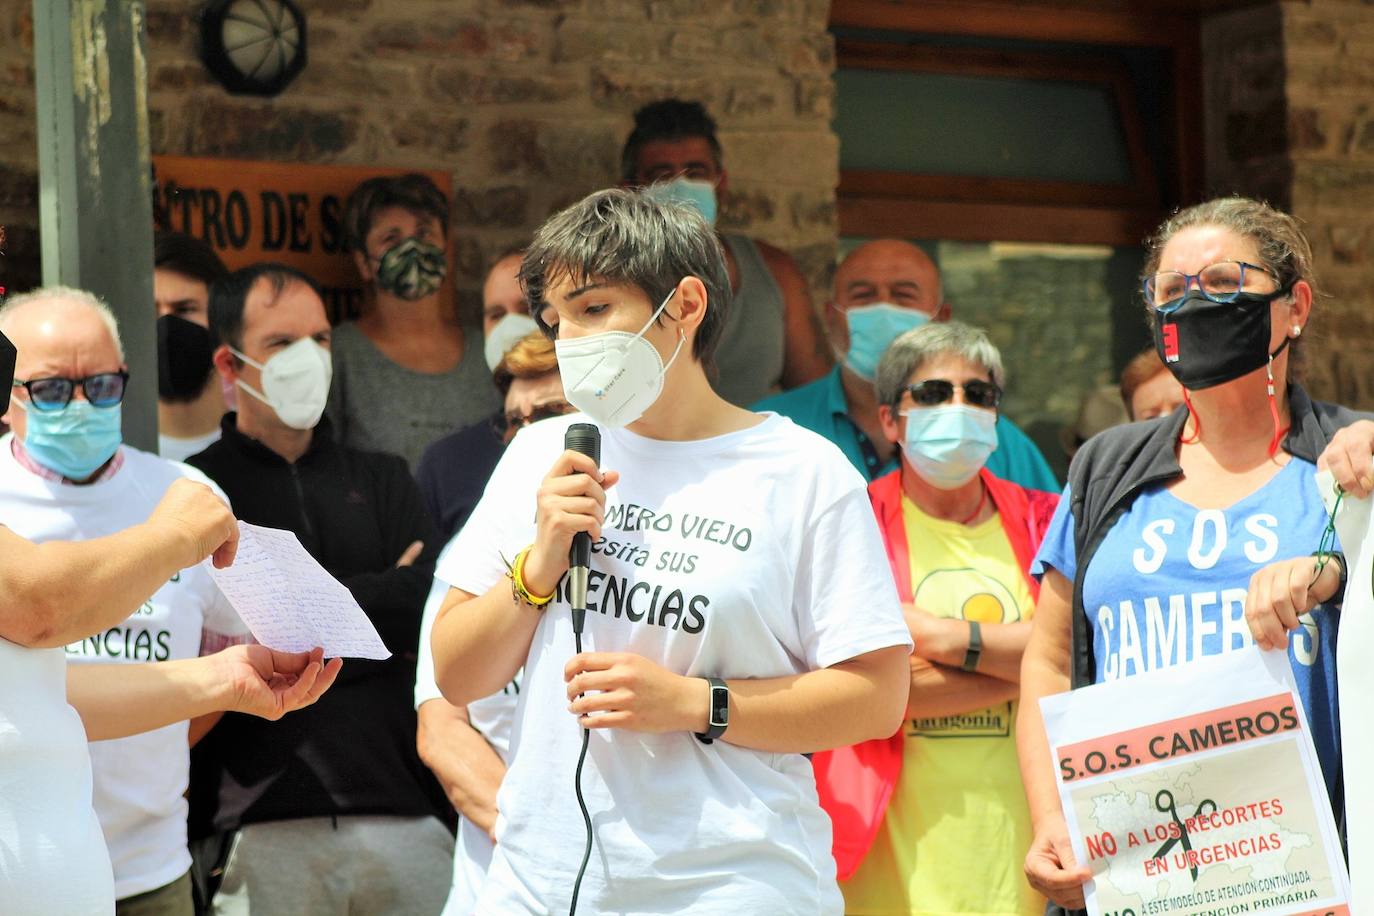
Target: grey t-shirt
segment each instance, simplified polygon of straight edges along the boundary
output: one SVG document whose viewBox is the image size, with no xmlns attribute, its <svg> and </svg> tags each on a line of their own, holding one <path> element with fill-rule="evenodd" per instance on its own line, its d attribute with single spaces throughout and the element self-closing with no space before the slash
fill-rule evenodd
<svg viewBox="0 0 1374 916">
<path fill-rule="evenodd" d="M 392 362 L 350 321 L 335 327 L 332 340 L 333 377 L 327 411 L 338 442 L 360 450 L 387 452 L 404 457 L 413 473 L 425 448 L 440 437 L 490 416 L 502 404 L 484 357 L 481 331 L 475 327 L 465 328 L 464 354 L 456 367 L 444 373 L 420 373 Z"/>
<path fill-rule="evenodd" d="M 721 237 L 733 254 L 738 268 L 739 282 L 715 357 L 718 375 L 713 386 L 721 396 L 739 406 L 746 407 L 780 390 L 785 358 L 785 304 L 783 295 L 755 242 L 745 236 L 726 234 Z"/>
</svg>

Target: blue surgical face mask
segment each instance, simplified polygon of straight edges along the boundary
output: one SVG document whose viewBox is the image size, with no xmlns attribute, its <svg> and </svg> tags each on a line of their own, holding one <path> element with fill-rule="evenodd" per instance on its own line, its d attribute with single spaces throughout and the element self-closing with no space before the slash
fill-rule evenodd
<svg viewBox="0 0 1374 916">
<path fill-rule="evenodd" d="M 907 422 L 903 450 L 908 461 L 921 478 L 939 489 L 956 489 L 972 480 L 983 467 L 998 443 L 995 426 L 997 415 L 993 410 L 954 404 L 945 406 L 910 409 L 902 412 Z"/>
<path fill-rule="evenodd" d="M 679 176 L 669 181 L 655 183 L 645 188 L 645 193 L 655 201 L 684 203 L 695 207 L 708 224 L 714 226 L 716 222 L 718 208 L 715 184 L 710 181 Z"/>
<path fill-rule="evenodd" d="M 902 333 L 927 324 L 931 317 L 919 310 L 884 302 L 848 308 L 845 312 L 849 333 L 849 348 L 843 359 L 845 365 L 856 374 L 870 382 L 874 380 L 878 363 L 889 345 Z"/>
<path fill-rule="evenodd" d="M 39 464 L 73 481 L 85 481 L 112 458 L 122 442 L 121 421 L 121 404 L 97 409 L 85 400 L 72 400 L 64 409 L 53 411 L 40 411 L 15 398 L 14 403 L 26 412 L 25 451 Z"/>
</svg>

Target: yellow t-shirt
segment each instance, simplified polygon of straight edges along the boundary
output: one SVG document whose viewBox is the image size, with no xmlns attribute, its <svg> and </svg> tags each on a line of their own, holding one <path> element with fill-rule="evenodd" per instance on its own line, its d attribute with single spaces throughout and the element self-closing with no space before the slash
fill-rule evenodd
<svg viewBox="0 0 1374 916">
<path fill-rule="evenodd" d="M 1045 903 L 1026 883 L 1021 867 L 1031 839 L 1031 828 L 1015 755 L 1015 702 L 951 717 L 907 721 L 902 774 L 875 842 L 853 878 L 841 884 L 849 916 L 947 916 L 961 913 L 982 916 L 1041 916 Z M 974 528 L 930 517 L 903 496 L 903 515 L 908 541 L 915 606 L 937 616 L 969 619 L 984 623 L 1013 623 L 1031 616 L 1034 604 L 998 515 Z"/>
</svg>

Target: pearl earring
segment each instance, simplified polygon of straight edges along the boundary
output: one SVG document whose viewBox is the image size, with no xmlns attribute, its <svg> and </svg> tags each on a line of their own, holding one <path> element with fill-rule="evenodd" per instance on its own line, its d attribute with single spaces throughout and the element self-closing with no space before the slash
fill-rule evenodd
<svg viewBox="0 0 1374 916">
<path fill-rule="evenodd" d="M 1292 330 L 1292 337 L 1296 338 L 1301 335 L 1302 330 L 1302 326 L 1294 326 Z"/>
</svg>

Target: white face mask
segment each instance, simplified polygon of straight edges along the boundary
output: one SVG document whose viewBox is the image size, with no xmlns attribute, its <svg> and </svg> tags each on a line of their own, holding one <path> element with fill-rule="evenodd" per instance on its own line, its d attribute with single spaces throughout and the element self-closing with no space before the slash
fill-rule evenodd
<svg viewBox="0 0 1374 916">
<path fill-rule="evenodd" d="M 676 292 L 676 287 L 664 300 L 637 334 L 620 331 L 609 331 L 585 337 L 555 341 L 555 348 L 566 400 L 601 426 L 618 428 L 637 421 L 659 397 L 667 369 L 673 364 L 686 341 L 681 332 L 679 342 L 666 366 L 655 347 L 643 337 Z"/>
<path fill-rule="evenodd" d="M 300 430 L 311 429 L 318 424 L 326 406 L 332 375 L 331 353 L 310 337 L 303 337 L 270 358 L 265 364 L 256 362 L 233 348 L 229 351 L 246 363 L 261 370 L 263 392 L 259 392 L 239 379 L 237 386 L 272 408 L 285 425 Z"/>
<path fill-rule="evenodd" d="M 486 336 L 484 344 L 484 355 L 490 370 L 494 373 L 505 356 L 516 343 L 532 333 L 539 331 L 539 327 L 533 318 L 526 314 L 508 313 L 497 322 Z"/>
</svg>

